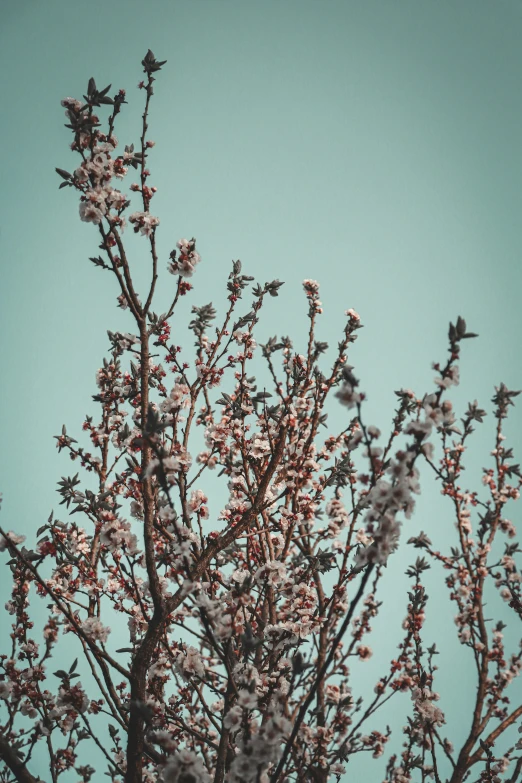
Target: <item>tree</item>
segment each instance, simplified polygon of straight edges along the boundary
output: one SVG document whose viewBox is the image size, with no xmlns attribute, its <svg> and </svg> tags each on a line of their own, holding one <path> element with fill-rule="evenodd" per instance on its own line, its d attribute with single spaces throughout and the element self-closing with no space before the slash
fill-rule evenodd
<svg viewBox="0 0 522 783">
<path fill-rule="evenodd" d="M 249 375 L 256 344 L 253 334 L 266 298 L 279 296 L 280 280 L 252 285 L 252 306 L 240 308 L 253 281 L 235 260 L 227 280 L 228 306 L 219 327 L 213 305 L 193 306 L 194 362 L 182 361 L 182 349 L 171 341 L 171 324 L 200 259 L 195 240 L 180 239 L 167 266 L 175 278 L 175 293 L 167 313 L 152 311 L 158 275 L 157 220 L 149 210 L 156 189 L 149 185 L 148 113 L 156 75 L 164 65 L 149 50 L 143 61 L 145 102 L 140 143 L 117 155 L 114 125 L 126 97 L 122 89 L 112 98 L 91 79 L 83 100 L 62 100 L 80 164 L 73 173 L 59 168 L 61 186 L 79 192 L 81 220 L 93 223 L 101 236 L 100 255 L 89 260 L 116 278 L 119 306 L 133 314 L 137 333 L 108 332 L 111 352 L 97 373 L 99 422 L 88 416 L 82 426 L 92 445 L 83 447 L 63 428 L 56 445 L 86 470 L 85 485 L 77 474 L 58 483 L 67 521 L 50 517 L 37 533 L 35 549 L 25 548 L 24 537 L 0 528 L 0 548 L 8 553 L 13 588 L 7 608 L 13 619 L 10 652 L 0 656 L 0 696 L 5 706 L 0 729 L 1 781 L 41 781 L 34 760 L 37 745 L 47 748 L 51 781 L 73 768 L 81 781 L 98 780 L 102 770 L 91 767 L 93 749 L 103 758 L 112 781 L 184 783 L 278 783 L 350 779 L 349 758 L 364 751 L 380 758 L 393 730 L 377 728 L 379 707 L 403 693 L 410 697 L 411 708 L 401 753 L 389 756 L 385 782 L 483 780 L 518 780 L 522 771 L 521 740 L 498 752 L 499 742 L 522 715 L 522 706 L 511 706 L 507 692 L 522 667 L 520 651 L 508 654 L 503 639 L 504 623 L 485 612 L 486 594 L 503 598 L 501 615 L 522 616 L 515 527 L 504 515 L 507 502 L 518 498 L 521 475 L 502 429 L 516 393 L 500 384 L 492 400 L 497 423 L 493 468 L 485 469 L 483 493 L 463 488 L 461 476 L 469 438 L 486 413 L 474 401 L 458 422 L 446 392 L 459 381 L 458 362 L 462 341 L 473 337 L 461 316 L 449 328 L 449 357 L 436 367 L 435 390 L 419 397 L 409 390 L 397 390 L 397 407 L 387 438 L 363 420 L 364 396 L 347 358 L 361 326 L 359 314 L 350 309 L 332 367 L 321 371 L 328 345 L 316 339 L 317 318 L 322 312 L 317 281 L 304 280 L 309 322 L 306 354 L 297 354 L 289 337 L 273 337 L 260 347 L 268 371 L 265 385 Z M 377 595 L 388 560 L 398 548 L 402 519 L 412 517 L 423 463 L 448 500 L 458 533 L 447 552 L 436 549 L 426 533 L 417 531 L 407 543 L 423 551 L 406 573 L 411 580 L 399 649 L 368 699 L 353 698 L 348 664 L 372 656 L 366 640 L 383 603 Z M 443 566 L 450 597 L 457 606 L 457 635 L 476 670 L 477 687 L 466 741 L 457 750 L 444 734 L 445 714 L 436 702 L 436 645 L 424 646 L 423 627 L 428 599 L 423 578 L 432 561 Z M 129 187 L 143 207 L 127 218 L 136 233 L 146 237 L 153 277 L 144 300 L 138 297 L 123 236 L 131 198 L 113 186 L 133 168 L 140 182 Z M 204 485 L 211 470 L 228 486 L 228 502 L 212 524 Z M 82 662 L 51 673 L 49 659 L 64 634 L 72 634 Z M 333 395 L 349 412 L 343 431 L 325 436 L 327 399 Z M 29 601 L 31 589 L 51 610 L 37 639 Z M 99 115 L 105 106 L 110 111 L 105 133 Z M 202 431 L 206 448 L 192 453 Z M 232 375 L 228 393 L 216 389 Z"/>
</svg>

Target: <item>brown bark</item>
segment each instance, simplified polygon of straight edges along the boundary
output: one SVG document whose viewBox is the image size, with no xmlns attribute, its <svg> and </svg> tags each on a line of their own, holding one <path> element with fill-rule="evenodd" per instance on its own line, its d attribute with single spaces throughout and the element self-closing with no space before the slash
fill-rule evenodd
<svg viewBox="0 0 522 783">
<path fill-rule="evenodd" d="M 33 776 L 27 769 L 25 764 L 20 758 L 16 751 L 13 749 L 12 745 L 4 736 L 0 735 L 0 758 L 6 765 L 19 783 L 39 783 L 40 779 Z"/>
<path fill-rule="evenodd" d="M 127 749 L 127 767 L 125 783 L 141 783 L 142 779 L 145 726 L 144 718 L 140 710 L 136 708 L 136 703 L 145 701 L 147 673 L 153 653 L 163 627 L 165 615 L 161 594 L 161 589 L 156 566 L 153 534 L 155 509 L 151 478 L 142 478 L 142 491 L 144 511 L 144 543 L 146 566 L 150 591 L 154 607 L 154 613 L 145 638 L 132 664 L 130 677 L 131 693 L 131 711 L 129 719 Z M 140 326 L 141 350 L 141 418 L 142 430 L 145 430 L 148 412 L 149 390 L 149 349 L 146 323 L 144 319 Z M 144 437 L 142 452 L 141 468 L 143 477 L 151 459 L 151 448 Z"/>
</svg>

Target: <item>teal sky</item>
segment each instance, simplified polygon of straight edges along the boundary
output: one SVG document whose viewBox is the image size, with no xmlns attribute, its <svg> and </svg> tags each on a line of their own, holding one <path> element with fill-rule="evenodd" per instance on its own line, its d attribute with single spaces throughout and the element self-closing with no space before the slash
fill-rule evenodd
<svg viewBox="0 0 522 783">
<path fill-rule="evenodd" d="M 97 253 L 97 232 L 78 218 L 77 198 L 67 189 L 59 191 L 55 165 L 69 170 L 75 165 L 60 99 L 82 96 L 91 75 L 100 87 L 126 88 L 128 104 L 118 119 L 115 132 L 122 145 L 138 141 L 143 93 L 136 89 L 146 48 L 168 62 L 158 78 L 150 117 L 150 137 L 157 142 L 150 159 L 151 183 L 159 187 L 152 209 L 162 220 L 158 236 L 162 274 L 157 311 L 168 301 L 174 280 L 166 273 L 167 255 L 181 236 L 196 237 L 202 258 L 188 305 L 212 302 L 222 311 L 231 259 L 241 258 L 246 272 L 263 281 L 278 278 L 287 282 L 278 299 L 272 300 L 258 329 L 258 342 L 275 333 L 292 335 L 303 350 L 306 307 L 301 280 L 318 279 L 325 312 L 319 337 L 335 347 L 348 306 L 358 310 L 365 326 L 350 359 L 369 397 L 366 419 L 386 430 L 395 402 L 393 390 L 409 386 L 419 393 L 432 388 L 431 361 L 445 359 L 447 326 L 460 313 L 481 337 L 464 345 L 460 387 L 452 397 L 462 405 L 475 398 L 489 411 L 493 386 L 503 381 L 511 388 L 522 388 L 521 352 L 522 70 L 522 3 L 514 0 L 178 0 L 120 1 L 3 0 L 0 10 L 2 128 L 0 236 L 1 424 L 4 446 L 0 454 L 1 525 L 31 534 L 58 505 L 55 482 L 76 469 L 55 449 L 53 437 L 65 422 L 73 436 L 79 433 L 85 412 L 93 412 L 94 375 L 107 349 L 106 329 L 127 331 L 132 325 L 117 307 L 114 283 L 87 260 Z M 453 536 L 453 523 L 434 489 L 427 490 L 416 526 Z M 471 488 L 479 489 L 481 469 L 492 446 L 492 416 L 474 441 L 467 477 Z M 465 657 L 443 681 L 458 727 L 468 697 L 454 697 L 456 683 L 466 681 Z M 131 242 L 136 278 L 145 281 L 148 268 L 144 242 Z M 510 419 L 511 442 L 522 452 L 522 403 Z M 453 634 L 452 609 L 445 607 L 445 620 L 433 626 L 437 634 Z M 331 423 L 345 427 L 345 413 L 333 406 Z M 396 569 L 403 596 L 404 557 Z M 395 610 L 381 628 L 398 624 Z"/>
</svg>

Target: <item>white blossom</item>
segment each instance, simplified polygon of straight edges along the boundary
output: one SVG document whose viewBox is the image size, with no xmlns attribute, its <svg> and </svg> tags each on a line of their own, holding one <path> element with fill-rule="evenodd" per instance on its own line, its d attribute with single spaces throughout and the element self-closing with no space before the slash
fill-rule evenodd
<svg viewBox="0 0 522 783">
<path fill-rule="evenodd" d="M 106 644 L 111 628 L 103 625 L 99 619 L 95 617 L 85 619 L 81 624 L 81 627 L 87 637 L 93 641 L 99 641 Z"/>
</svg>

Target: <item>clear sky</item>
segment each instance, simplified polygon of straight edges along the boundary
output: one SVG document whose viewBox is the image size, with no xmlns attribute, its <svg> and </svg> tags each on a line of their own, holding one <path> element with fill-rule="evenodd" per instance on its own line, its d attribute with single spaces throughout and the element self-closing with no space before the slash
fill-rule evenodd
<svg viewBox="0 0 522 783">
<path fill-rule="evenodd" d="M 522 64 L 522 4 L 514 0 L 126 0 L 3 0 L 0 10 L 2 136 L 0 209 L 1 453 L 2 526 L 32 534 L 58 506 L 55 482 L 73 468 L 51 439 L 65 422 L 76 436 L 95 392 L 94 375 L 107 348 L 106 331 L 131 328 L 117 304 L 113 282 L 87 260 L 97 253 L 96 231 L 79 221 L 77 200 L 67 188 L 58 192 L 55 165 L 69 170 L 75 162 L 60 100 L 66 96 L 81 97 L 91 75 L 99 86 L 125 87 L 128 100 L 115 130 L 121 143 L 137 142 L 142 101 L 140 62 L 148 47 L 168 62 L 157 80 L 150 121 L 152 183 L 159 187 L 153 210 L 160 217 L 161 301 L 166 302 L 174 280 L 165 271 L 169 252 L 181 236 L 196 236 L 201 259 L 190 304 L 212 302 L 222 308 L 231 259 L 240 258 L 248 272 L 262 281 L 279 278 L 287 283 L 259 326 L 259 336 L 290 334 L 303 341 L 306 307 L 301 280 L 319 279 L 325 313 L 319 338 L 336 345 L 348 306 L 357 309 L 365 325 L 351 359 L 369 397 L 368 418 L 385 430 L 395 403 L 393 390 L 408 386 L 420 393 L 432 387 L 431 361 L 445 358 L 447 326 L 459 313 L 481 337 L 464 345 L 458 402 L 476 399 L 487 409 L 495 383 L 522 388 L 521 352 Z M 492 416 L 477 437 L 468 477 L 472 488 L 479 489 L 481 465 L 487 461 L 493 425 Z M 454 529 L 433 490 L 417 527 Z M 465 657 L 443 684 L 455 710 L 456 733 L 463 700 L 452 695 L 466 672 Z M 521 404 L 511 419 L 512 442 L 522 451 Z M 445 623 L 436 626 L 437 632 L 454 634 L 451 609 L 446 607 Z M 135 242 L 134 265 L 146 264 L 143 243 Z M 343 411 L 336 410 L 330 419 L 343 427 Z"/>
</svg>

